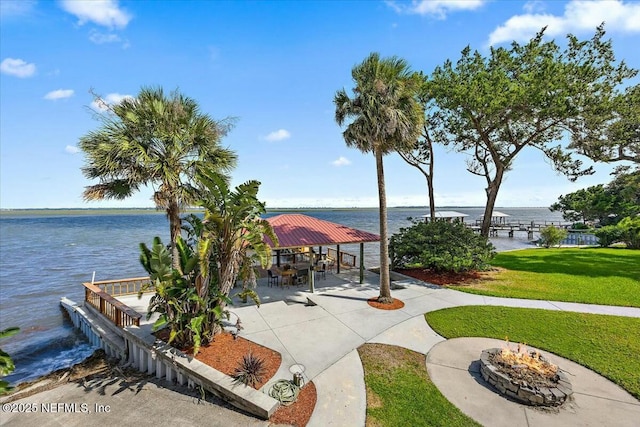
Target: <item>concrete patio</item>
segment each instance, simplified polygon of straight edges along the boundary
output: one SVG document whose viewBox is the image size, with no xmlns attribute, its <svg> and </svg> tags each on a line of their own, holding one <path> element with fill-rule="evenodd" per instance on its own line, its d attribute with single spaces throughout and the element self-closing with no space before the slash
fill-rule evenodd
<svg viewBox="0 0 640 427">
<path fill-rule="evenodd" d="M 293 371 L 302 371 L 305 381 L 314 381 L 319 399 L 308 426 L 365 426 L 366 399 L 363 370 L 356 349 L 365 342 L 397 345 L 428 355 L 435 346 L 440 349 L 438 357 L 447 357 L 446 352 L 455 347 L 439 347 L 446 340 L 431 329 L 423 317 L 424 313 L 445 308 L 466 305 L 492 305 L 640 317 L 640 309 L 634 308 L 547 301 L 490 297 L 465 293 L 425 283 L 415 279 L 394 274 L 392 295 L 406 303 L 402 309 L 390 311 L 374 309 L 365 301 L 379 294 L 379 275 L 366 271 L 363 285 L 359 283 L 359 271 L 354 269 L 335 274 L 327 273 L 326 278 L 315 280 L 315 292 L 311 293 L 306 287 L 269 287 L 265 279 L 260 279 L 256 289 L 263 303 L 259 308 L 251 301 L 243 304 L 236 300 L 230 310 L 233 314 L 230 324 L 235 323 L 235 315 L 241 319 L 243 337 L 280 352 L 282 356 L 282 364 L 272 380 L 261 389 L 266 392 L 277 379 L 290 379 Z M 630 425 L 640 418 L 640 402 L 616 385 L 597 374 L 585 369 L 590 375 L 585 381 L 592 383 L 595 388 L 614 391 L 601 393 L 597 399 L 590 400 L 588 408 L 577 405 L 571 406 L 571 417 L 561 416 L 562 423 L 572 419 L 576 425 L 586 425 L 593 416 L 594 406 L 602 413 L 617 410 L 622 418 L 613 425 Z M 455 390 L 444 395 L 466 392 L 466 397 L 480 398 L 478 405 L 496 405 L 506 413 L 524 410 L 524 406 L 477 390 L 460 388 L 457 381 L 451 382 L 448 376 L 434 373 L 437 377 L 436 384 L 444 390 Z M 539 422 L 531 423 L 516 422 L 510 425 L 563 425 L 551 419 L 536 417 Z M 454 399 L 458 407 L 478 421 L 488 422 L 475 412 L 466 410 Z M 129 300 L 123 301 L 137 310 L 146 311 L 144 298 L 135 305 Z M 431 364 L 430 372 L 443 368 Z M 467 345 L 462 338 L 458 345 Z"/>
</svg>

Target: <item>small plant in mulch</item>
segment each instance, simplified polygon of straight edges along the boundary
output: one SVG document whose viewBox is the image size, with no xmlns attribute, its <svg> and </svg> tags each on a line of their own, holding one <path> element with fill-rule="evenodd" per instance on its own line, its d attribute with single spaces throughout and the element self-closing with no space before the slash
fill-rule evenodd
<svg viewBox="0 0 640 427">
<path fill-rule="evenodd" d="M 254 388 L 258 384 L 262 382 L 262 378 L 264 374 L 264 360 L 256 356 L 251 352 L 244 355 L 241 361 L 240 361 L 233 374 L 234 382 L 241 383 Z"/>
</svg>

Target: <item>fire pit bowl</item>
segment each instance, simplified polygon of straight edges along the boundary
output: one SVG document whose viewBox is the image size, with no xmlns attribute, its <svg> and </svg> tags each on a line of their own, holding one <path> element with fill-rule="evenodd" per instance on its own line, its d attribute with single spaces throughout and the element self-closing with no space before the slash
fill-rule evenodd
<svg viewBox="0 0 640 427">
<path fill-rule="evenodd" d="M 500 394 L 521 403 L 534 406 L 561 406 L 573 393 L 571 384 L 567 376 L 556 366 L 551 364 L 536 352 L 522 352 L 514 353 L 507 349 L 491 348 L 482 351 L 480 359 L 480 371 L 483 378 Z M 519 355 L 534 361 L 543 366 L 546 371 L 543 375 L 531 368 L 527 364 L 517 361 L 508 365 L 503 359 L 503 352 Z"/>
</svg>

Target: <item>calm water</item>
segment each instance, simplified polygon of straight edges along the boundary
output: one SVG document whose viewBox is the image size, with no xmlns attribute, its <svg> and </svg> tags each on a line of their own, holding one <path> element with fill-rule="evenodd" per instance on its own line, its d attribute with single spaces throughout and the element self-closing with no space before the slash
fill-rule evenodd
<svg viewBox="0 0 640 427">
<path fill-rule="evenodd" d="M 12 356 L 16 365 L 16 371 L 5 379 L 14 383 L 33 379 L 52 371 L 82 361 L 94 350 L 65 317 L 59 305 L 60 298 L 65 296 L 77 302 L 84 300 L 81 282 L 90 281 L 95 270 L 95 280 L 103 280 L 145 276 L 146 272 L 139 264 L 139 243 L 144 242 L 150 244 L 154 236 L 159 236 L 168 243 L 168 221 L 163 213 L 133 213 L 125 214 L 93 212 L 80 214 L 38 211 L 33 213 L 12 215 L 5 212 L 0 218 L 0 329 L 18 325 L 21 330 L 19 335 L 0 341 L 0 347 Z M 301 210 L 297 212 L 371 232 L 378 233 L 378 215 L 376 209 L 328 209 L 324 210 Z M 501 208 L 500 211 L 512 215 L 508 220 L 539 221 L 561 221 L 561 216 L 544 208 Z M 411 224 L 406 218 L 425 215 L 425 208 L 391 208 L 389 212 L 389 232 L 393 233 Z M 526 232 L 513 238 L 492 238 L 499 251 L 528 246 Z M 378 265 L 377 244 L 365 244 L 365 264 L 369 267 Z M 458 211 L 469 215 L 468 221 L 472 222 L 483 213 L 483 208 L 454 208 Z M 358 254 L 359 246 L 344 245 L 341 250 Z M 283 212 L 271 211 L 267 216 L 275 215 Z"/>
</svg>

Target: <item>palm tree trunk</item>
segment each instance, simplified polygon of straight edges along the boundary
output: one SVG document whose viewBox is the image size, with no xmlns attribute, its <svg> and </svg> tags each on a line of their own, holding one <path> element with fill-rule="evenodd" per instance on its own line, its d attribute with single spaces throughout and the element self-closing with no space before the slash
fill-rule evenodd
<svg viewBox="0 0 640 427">
<path fill-rule="evenodd" d="M 181 235 L 181 227 L 180 210 L 177 202 L 175 200 L 169 202 L 167 209 L 167 215 L 169 220 L 170 226 L 171 249 L 172 257 L 172 267 L 180 271 L 181 270 L 180 263 L 179 255 L 176 243 L 178 239 Z"/>
<path fill-rule="evenodd" d="M 386 193 L 384 177 L 383 158 L 382 152 L 378 149 L 377 145 L 374 145 L 374 153 L 376 160 L 379 200 L 380 241 L 380 293 L 378 301 L 382 303 L 391 303 L 393 300 L 390 291 L 389 262 L 388 245 L 387 210 L 386 201 Z"/>
</svg>

